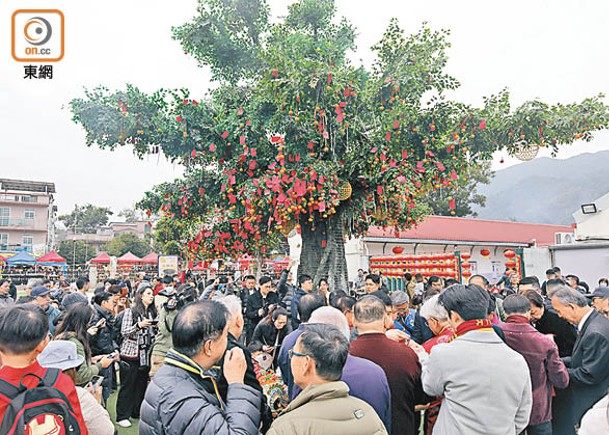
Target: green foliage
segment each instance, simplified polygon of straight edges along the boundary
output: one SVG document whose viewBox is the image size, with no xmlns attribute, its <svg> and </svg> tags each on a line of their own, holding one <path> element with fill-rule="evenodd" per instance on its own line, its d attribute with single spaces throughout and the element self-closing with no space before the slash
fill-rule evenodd
<svg viewBox="0 0 609 435">
<path fill-rule="evenodd" d="M 335 6 L 333 0 L 302 0 L 291 5 L 285 22 L 269 23 L 269 8 L 264 0 L 200 0 L 199 15 L 174 31 L 174 36 L 201 65 L 209 66 L 218 85 L 203 99 L 195 99 L 185 90 L 161 90 L 149 95 L 130 85 L 125 90 L 112 93 L 101 86 L 70 102 L 75 121 L 85 127 L 87 144 L 111 149 L 130 143 L 139 157 L 158 150 L 185 167 L 184 178 L 160 185 L 148 192 L 139 206 L 163 214 L 175 222 L 187 222 L 188 231 L 173 236 L 191 236 L 187 248 L 191 255 L 218 256 L 263 253 L 277 245 L 292 228 L 300 228 L 305 238 L 320 230 L 320 253 L 326 248 L 330 230 L 334 240 L 343 240 L 336 228 L 357 236 L 372 226 L 407 228 L 434 209 L 445 213 L 448 196 L 457 199 L 455 214 L 467 213 L 469 200 L 482 200 L 472 193 L 473 182 L 495 150 L 517 151 L 524 143 L 552 147 L 592 138 L 591 131 L 607 128 L 609 112 L 600 95 L 577 104 L 552 106 L 534 100 L 512 110 L 507 90 L 485 99 L 481 108 L 450 100 L 446 94 L 460 86 L 457 80 L 446 73 L 448 33 L 423 26 L 419 32 L 408 36 L 393 19 L 375 49 L 378 58 L 371 70 L 351 64 L 347 55 L 355 48 L 355 30 L 345 19 L 334 21 Z M 157 246 L 164 247 L 168 240 L 162 239 Z"/>
<path fill-rule="evenodd" d="M 136 233 L 126 232 L 127 233 L 120 234 L 116 236 L 109 242 L 105 245 L 105 251 L 110 255 L 119 257 L 129 252 L 141 258 L 150 253 L 151 249 L 147 242 L 139 238 Z"/>
<path fill-rule="evenodd" d="M 74 230 L 75 232 L 90 233 L 94 233 L 101 227 L 107 225 L 109 218 L 113 213 L 109 208 L 95 206 L 91 204 L 87 204 L 83 206 L 75 205 L 74 209 L 70 214 L 59 216 L 59 220 L 65 224 L 67 228 Z"/>
<path fill-rule="evenodd" d="M 57 251 L 58 254 L 66 259 L 69 266 L 72 267 L 75 265 L 81 265 L 95 257 L 95 248 L 86 244 L 84 241 L 80 241 L 64 240 L 59 243 Z"/>
<path fill-rule="evenodd" d="M 430 208 L 430 214 L 437 215 L 464 217 L 468 216 L 477 217 L 477 213 L 473 211 L 472 206 L 477 205 L 483 208 L 486 204 L 486 197 L 477 192 L 477 187 L 481 184 L 488 184 L 493 176 L 490 166 L 490 162 L 481 162 L 480 166 L 475 166 L 470 169 L 469 176 L 461 180 L 454 191 L 450 191 L 442 189 L 431 191 L 424 200 Z M 454 207 L 451 209 L 451 200 L 454 200 Z"/>
</svg>

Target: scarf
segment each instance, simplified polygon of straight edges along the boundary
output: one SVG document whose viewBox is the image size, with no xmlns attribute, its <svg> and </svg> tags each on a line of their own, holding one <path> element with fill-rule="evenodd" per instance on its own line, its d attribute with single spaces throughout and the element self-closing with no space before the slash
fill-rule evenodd
<svg viewBox="0 0 609 435">
<path fill-rule="evenodd" d="M 458 337 L 462 336 L 468 332 L 475 330 L 492 331 L 492 324 L 490 320 L 484 319 L 475 319 L 473 320 L 464 321 L 464 322 L 457 326 L 453 340 Z"/>
</svg>

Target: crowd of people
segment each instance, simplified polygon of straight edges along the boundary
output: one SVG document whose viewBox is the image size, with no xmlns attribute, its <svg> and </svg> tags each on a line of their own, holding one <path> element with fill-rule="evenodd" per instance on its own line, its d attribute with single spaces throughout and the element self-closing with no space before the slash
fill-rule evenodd
<svg viewBox="0 0 609 435">
<path fill-rule="evenodd" d="M 609 434 L 609 287 L 603 278 L 593 292 L 574 275 L 562 276 L 558 268 L 548 270 L 544 281 L 509 270 L 495 286 L 482 275 L 474 275 L 465 283 L 435 277 L 404 276 L 403 290 L 389 291 L 381 275 L 361 273 L 351 291 L 330 288 L 328 282 L 300 273 L 295 283 L 291 262 L 276 280 L 269 276 L 245 275 L 240 282 L 221 276 L 203 283 L 189 276 L 182 283 L 175 277 L 139 277 L 134 282 L 109 280 L 92 290 L 86 278 L 79 278 L 73 285 L 33 282 L 22 297 L 10 296 L 10 283 L 0 281 L 0 433 L 66 433 L 115 434 L 115 424 L 126 429 L 139 420 L 139 434 L 416 434 Z M 114 423 L 107 410 L 112 390 L 118 390 Z"/>
</svg>

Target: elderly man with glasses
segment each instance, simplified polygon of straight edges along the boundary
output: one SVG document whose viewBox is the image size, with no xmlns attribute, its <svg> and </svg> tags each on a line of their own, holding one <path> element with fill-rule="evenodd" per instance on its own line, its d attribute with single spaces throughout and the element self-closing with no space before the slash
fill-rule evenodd
<svg viewBox="0 0 609 435">
<path fill-rule="evenodd" d="M 373 434 L 386 434 L 387 432 L 381 420 L 372 407 L 365 402 L 349 395 L 349 386 L 340 380 L 349 352 L 349 344 L 347 338 L 335 326 L 322 324 L 309 324 L 296 343 L 288 352 L 295 383 L 303 389 L 273 424 L 267 434 L 273 435 L 288 434 L 293 435 L 315 433 L 340 433 L 356 435 Z"/>
</svg>

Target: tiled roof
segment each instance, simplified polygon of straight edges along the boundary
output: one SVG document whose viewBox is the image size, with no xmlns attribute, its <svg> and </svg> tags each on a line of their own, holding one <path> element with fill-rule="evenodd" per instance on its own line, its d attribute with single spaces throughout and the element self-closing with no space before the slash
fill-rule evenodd
<svg viewBox="0 0 609 435">
<path fill-rule="evenodd" d="M 547 246 L 555 244 L 555 234 L 561 232 L 572 233 L 573 229 L 569 226 L 489 220 L 435 216 L 430 216 L 409 230 L 396 232 L 393 228 L 370 227 L 366 238 L 394 238 L 416 240 L 449 241 L 462 242 L 507 243 L 530 244 L 535 240 L 537 246 Z"/>
</svg>

